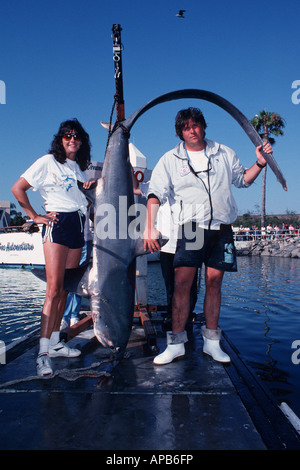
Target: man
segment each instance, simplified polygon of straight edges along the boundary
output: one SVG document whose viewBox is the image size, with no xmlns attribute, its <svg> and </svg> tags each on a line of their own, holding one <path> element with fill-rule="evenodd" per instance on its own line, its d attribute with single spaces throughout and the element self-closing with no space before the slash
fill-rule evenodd
<svg viewBox="0 0 300 470">
<path fill-rule="evenodd" d="M 196 108 L 189 108 L 178 112 L 175 124 L 176 133 L 182 141 L 176 148 L 166 153 L 159 161 L 152 173 L 148 194 L 146 225 L 144 235 L 144 247 L 152 252 L 159 250 L 158 238 L 159 233 L 154 224 L 160 204 L 168 198 L 175 224 L 179 224 L 177 248 L 174 259 L 175 279 L 175 288 L 172 307 L 172 332 L 167 332 L 167 349 L 153 360 L 155 364 L 166 364 L 185 354 L 184 344 L 187 340 L 185 328 L 189 313 L 190 290 L 197 268 L 205 263 L 205 279 L 206 289 L 204 303 L 204 312 L 206 325 L 201 328 L 204 341 L 203 351 L 219 362 L 230 362 L 230 358 L 220 347 L 221 330 L 218 326 L 221 301 L 221 288 L 224 271 L 236 271 L 236 256 L 231 227 L 237 216 L 237 208 L 231 190 L 231 183 L 240 188 L 249 186 L 257 177 L 266 165 L 266 161 L 261 153 L 262 146 L 256 148 L 257 161 L 248 170 L 242 166 L 234 151 L 227 147 L 205 138 L 206 123 L 202 112 Z M 271 146 L 266 143 L 263 150 L 268 153 L 272 152 Z"/>
</svg>

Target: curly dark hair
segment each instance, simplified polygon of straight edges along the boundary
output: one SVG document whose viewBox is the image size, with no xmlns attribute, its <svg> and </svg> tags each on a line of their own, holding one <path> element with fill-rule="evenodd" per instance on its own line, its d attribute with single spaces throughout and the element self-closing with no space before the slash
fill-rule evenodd
<svg viewBox="0 0 300 470">
<path fill-rule="evenodd" d="M 176 116 L 175 123 L 175 127 L 177 136 L 182 140 L 184 140 L 182 135 L 182 131 L 186 125 L 189 121 L 191 119 L 197 123 L 200 123 L 204 129 L 208 128 L 204 117 L 202 112 L 199 108 L 195 108 L 191 107 L 190 108 L 184 109 L 179 111 Z M 204 135 L 205 137 L 205 132 Z"/>
<path fill-rule="evenodd" d="M 61 123 L 57 134 L 55 135 L 50 148 L 49 153 L 54 155 L 55 159 L 60 163 L 65 163 L 66 159 L 65 151 L 62 143 L 62 139 L 65 134 L 73 130 L 79 134 L 81 141 L 81 145 L 76 155 L 76 161 L 80 167 L 82 171 L 86 170 L 91 159 L 90 150 L 91 152 L 91 145 L 88 133 L 84 130 L 82 126 L 76 118 L 69 120 L 67 120 Z"/>
</svg>

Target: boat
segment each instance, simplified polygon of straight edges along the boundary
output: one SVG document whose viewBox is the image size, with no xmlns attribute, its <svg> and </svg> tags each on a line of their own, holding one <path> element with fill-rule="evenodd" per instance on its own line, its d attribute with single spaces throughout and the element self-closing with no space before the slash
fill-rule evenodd
<svg viewBox="0 0 300 470">
<path fill-rule="evenodd" d="M 29 267 L 43 267 L 45 264 L 44 255 L 42 245 L 41 229 L 42 229 L 41 225 L 34 224 L 31 220 L 22 226 L 16 227 L 10 227 L 2 228 L 0 232 L 0 267 L 22 267 L 24 268 Z"/>
</svg>

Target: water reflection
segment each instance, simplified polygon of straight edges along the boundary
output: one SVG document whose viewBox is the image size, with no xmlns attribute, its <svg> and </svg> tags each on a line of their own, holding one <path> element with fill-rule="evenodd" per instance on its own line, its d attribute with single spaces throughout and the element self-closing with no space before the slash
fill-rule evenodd
<svg viewBox="0 0 300 470">
<path fill-rule="evenodd" d="M 221 323 L 231 340 L 259 375 L 270 387 L 279 400 L 288 402 L 300 416 L 299 394 L 300 388 L 299 367 L 295 366 L 291 360 L 292 351 L 291 346 L 294 340 L 300 338 L 300 313 L 299 309 L 300 291 L 299 283 L 300 273 L 300 259 L 272 258 L 253 258 L 239 258 L 239 272 L 226 276 L 224 284 Z"/>
<path fill-rule="evenodd" d="M 7 344 L 20 338 L 38 328 L 40 324 L 40 318 L 42 306 L 44 300 L 46 284 L 34 276 L 29 270 L 18 269 L 0 268 L 0 290 L 1 294 L 0 301 L 0 339 Z"/>
<path fill-rule="evenodd" d="M 266 355 L 269 359 L 265 360 L 265 364 L 271 366 L 275 366 L 277 362 L 277 361 L 272 358 L 271 353 L 271 349 L 273 344 L 279 343 L 278 339 L 272 338 L 268 335 L 268 334 L 271 328 L 272 327 L 268 325 L 269 320 L 270 322 L 270 317 L 267 312 L 269 311 L 267 309 L 264 313 L 266 320 L 264 321 L 265 327 L 264 336 L 268 341 L 272 341 L 267 343 L 267 346 Z"/>
</svg>

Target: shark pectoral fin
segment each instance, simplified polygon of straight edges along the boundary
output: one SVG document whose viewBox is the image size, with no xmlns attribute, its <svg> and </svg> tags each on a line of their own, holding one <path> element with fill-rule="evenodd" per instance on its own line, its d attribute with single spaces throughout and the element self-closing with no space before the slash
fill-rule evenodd
<svg viewBox="0 0 300 470">
<path fill-rule="evenodd" d="M 74 269 L 65 269 L 64 285 L 64 289 L 69 292 L 75 293 L 81 296 L 88 296 L 87 288 L 88 284 L 89 273 L 92 265 L 92 262 Z M 35 268 L 30 271 L 41 280 L 46 282 L 46 269 L 37 269 Z"/>
<path fill-rule="evenodd" d="M 46 273 L 45 269 L 43 269 L 33 268 L 32 270 L 31 268 L 31 273 L 32 273 L 38 278 L 41 280 L 46 282 Z"/>
<path fill-rule="evenodd" d="M 77 180 L 77 183 L 78 187 L 80 190 L 92 204 L 95 204 L 96 192 L 96 188 L 98 183 L 98 179 L 94 182 L 92 184 L 89 189 L 87 189 L 83 187 L 83 183 Z M 100 179 L 101 181 L 101 178 Z"/>
<path fill-rule="evenodd" d="M 149 249 L 148 248 L 146 252 L 144 249 L 144 240 L 143 238 L 139 238 L 136 242 L 134 254 L 135 257 L 148 254 L 150 253 Z M 161 249 L 169 240 L 166 238 L 161 236 L 157 239 Z"/>
<path fill-rule="evenodd" d="M 104 129 L 106 129 L 108 131 L 111 129 L 109 128 L 113 128 L 115 124 L 110 123 L 108 122 L 100 121 L 100 123 Z"/>
<path fill-rule="evenodd" d="M 65 269 L 64 285 L 64 289 L 69 292 L 85 297 L 89 297 L 88 290 L 89 280 L 89 276 L 90 270 L 92 266 L 92 262 L 74 269 Z"/>
</svg>

